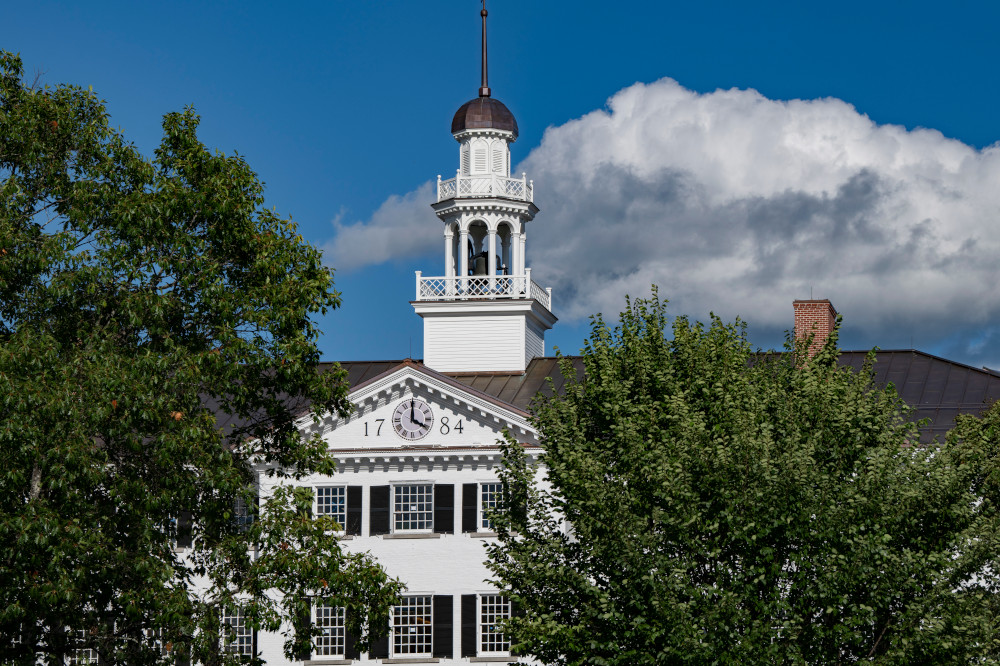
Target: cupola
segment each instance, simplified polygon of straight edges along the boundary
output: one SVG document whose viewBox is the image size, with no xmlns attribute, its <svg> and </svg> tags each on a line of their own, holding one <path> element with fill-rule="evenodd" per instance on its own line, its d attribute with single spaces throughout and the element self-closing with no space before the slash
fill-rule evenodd
<svg viewBox="0 0 1000 666">
<path fill-rule="evenodd" d="M 444 225 L 444 276 L 426 277 L 418 271 L 414 309 L 424 322 L 424 365 L 441 372 L 523 372 L 532 358 L 544 355 L 544 333 L 557 321 L 551 311 L 551 290 L 536 285 L 525 262 L 527 225 L 539 211 L 533 201 L 533 183 L 525 175 L 510 177 L 510 144 L 517 139 L 518 127 L 511 110 L 491 96 L 487 75 L 486 7 L 484 2 L 482 17 L 482 75 L 479 96 L 463 104 L 453 117 L 451 131 L 459 146 L 459 166 L 453 179 L 437 179 L 437 201 L 431 206 Z"/>
</svg>

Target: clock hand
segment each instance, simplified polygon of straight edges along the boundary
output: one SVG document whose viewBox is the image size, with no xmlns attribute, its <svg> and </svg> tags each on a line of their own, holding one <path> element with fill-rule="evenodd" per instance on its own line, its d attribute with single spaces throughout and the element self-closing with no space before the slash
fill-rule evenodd
<svg viewBox="0 0 1000 666">
<path fill-rule="evenodd" d="M 413 399 L 411 399 L 410 406 L 410 421 L 413 422 L 415 417 L 414 416 L 414 403 Z"/>
</svg>

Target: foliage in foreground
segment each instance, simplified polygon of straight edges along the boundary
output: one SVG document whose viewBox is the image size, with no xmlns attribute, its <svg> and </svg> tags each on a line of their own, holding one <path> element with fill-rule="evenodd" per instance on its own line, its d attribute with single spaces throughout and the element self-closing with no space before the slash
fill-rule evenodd
<svg viewBox="0 0 1000 666">
<path fill-rule="evenodd" d="M 331 473 L 335 465 L 319 439 L 302 440 L 294 419 L 349 408 L 342 371 L 321 372 L 312 315 L 340 305 L 330 271 L 289 221 L 263 208 L 262 184 L 242 158 L 209 153 L 196 137 L 198 118 L 192 111 L 165 115 L 163 140 L 150 161 L 109 127 L 105 108 L 92 92 L 68 85 L 40 88 L 24 84 L 20 59 L 0 50 L 0 544 L 0 662 L 33 664 L 39 652 L 48 664 L 61 664 L 81 646 L 95 648 L 102 664 L 146 665 L 184 655 L 210 665 L 235 661 L 220 646 L 220 608 L 240 606 L 251 625 L 271 629 L 296 624 L 285 645 L 290 655 L 308 641 L 306 595 L 325 596 L 348 609 L 348 623 L 357 635 L 366 626 L 386 627 L 388 610 L 399 588 L 368 556 L 342 553 L 328 526 L 307 516 L 308 498 L 283 491 L 270 498 L 256 521 L 238 520 L 233 508 L 241 501 L 255 508 L 253 463 L 265 464 L 275 473 Z M 193 542 L 182 554 L 175 542 Z"/>
<path fill-rule="evenodd" d="M 545 663 L 618 665 L 810 663 L 995 663 L 999 655 L 997 603 L 1000 407 L 995 406 L 982 420 L 964 416 L 946 442 L 936 447 L 909 446 L 918 439 L 915 427 L 899 416 L 904 408 L 894 390 L 872 384 L 873 354 L 861 373 L 837 366 L 836 334 L 812 360 L 798 355 L 755 352 L 747 343 L 744 327 L 714 319 L 706 326 L 678 316 L 669 335 L 665 304 L 655 297 L 631 302 L 614 330 L 597 316 L 584 351 L 585 381 L 565 362 L 566 392 L 536 404 L 535 421 L 545 447 L 536 467 L 512 441 L 506 447 L 506 502 L 496 520 L 501 539 L 490 551 L 492 572 L 524 612 L 509 624 L 516 646 Z"/>
</svg>

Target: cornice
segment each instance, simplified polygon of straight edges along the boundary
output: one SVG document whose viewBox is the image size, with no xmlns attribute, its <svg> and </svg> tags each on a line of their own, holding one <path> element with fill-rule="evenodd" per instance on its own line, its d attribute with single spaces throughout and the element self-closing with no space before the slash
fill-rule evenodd
<svg viewBox="0 0 1000 666">
<path fill-rule="evenodd" d="M 465 139 L 475 136 L 494 137 L 502 138 L 511 143 L 516 141 L 512 132 L 507 130 L 503 130 L 495 128 L 467 128 L 452 135 L 460 143 Z"/>
<path fill-rule="evenodd" d="M 454 198 L 431 204 L 432 208 L 439 217 L 448 216 L 468 212 L 472 213 L 483 212 L 502 212 L 518 214 L 525 217 L 530 221 L 540 211 L 534 203 L 526 201 L 496 197 L 483 197 L 481 198 Z"/>
</svg>

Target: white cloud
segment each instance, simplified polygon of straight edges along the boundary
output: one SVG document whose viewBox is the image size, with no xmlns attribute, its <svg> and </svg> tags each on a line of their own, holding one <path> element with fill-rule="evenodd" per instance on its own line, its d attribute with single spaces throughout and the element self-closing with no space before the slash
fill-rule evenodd
<svg viewBox="0 0 1000 666">
<path fill-rule="evenodd" d="M 553 287 L 557 316 L 573 321 L 597 311 L 618 313 L 625 294 L 645 294 L 652 282 L 673 302 L 671 310 L 701 316 L 710 309 L 728 319 L 740 315 L 753 325 L 788 328 L 793 298 L 830 298 L 850 324 L 876 336 L 899 327 L 919 327 L 921 340 L 948 339 L 969 349 L 997 335 L 985 332 L 1000 316 L 1000 145 L 979 150 L 930 130 L 877 124 L 839 99 L 774 101 L 751 90 L 721 90 L 700 95 L 665 79 L 620 90 L 604 108 L 546 131 L 542 142 L 517 169 L 534 178 L 540 214 L 529 227 L 528 258 L 538 282 Z M 334 265 L 343 268 L 435 251 L 440 239 L 426 222 L 432 191 L 428 183 L 407 196 L 390 198 L 367 223 L 341 228 L 329 247 Z M 964 343 L 955 338 L 956 329 L 975 329 Z"/>
<path fill-rule="evenodd" d="M 394 195 L 389 197 L 373 214 L 368 221 L 343 224 L 343 213 L 333 220 L 335 236 L 322 246 L 325 261 L 339 270 L 349 271 L 371 265 L 423 255 L 441 246 L 441 237 L 433 232 L 441 226 L 429 205 L 435 195 L 429 182 L 402 196 Z"/>
</svg>

